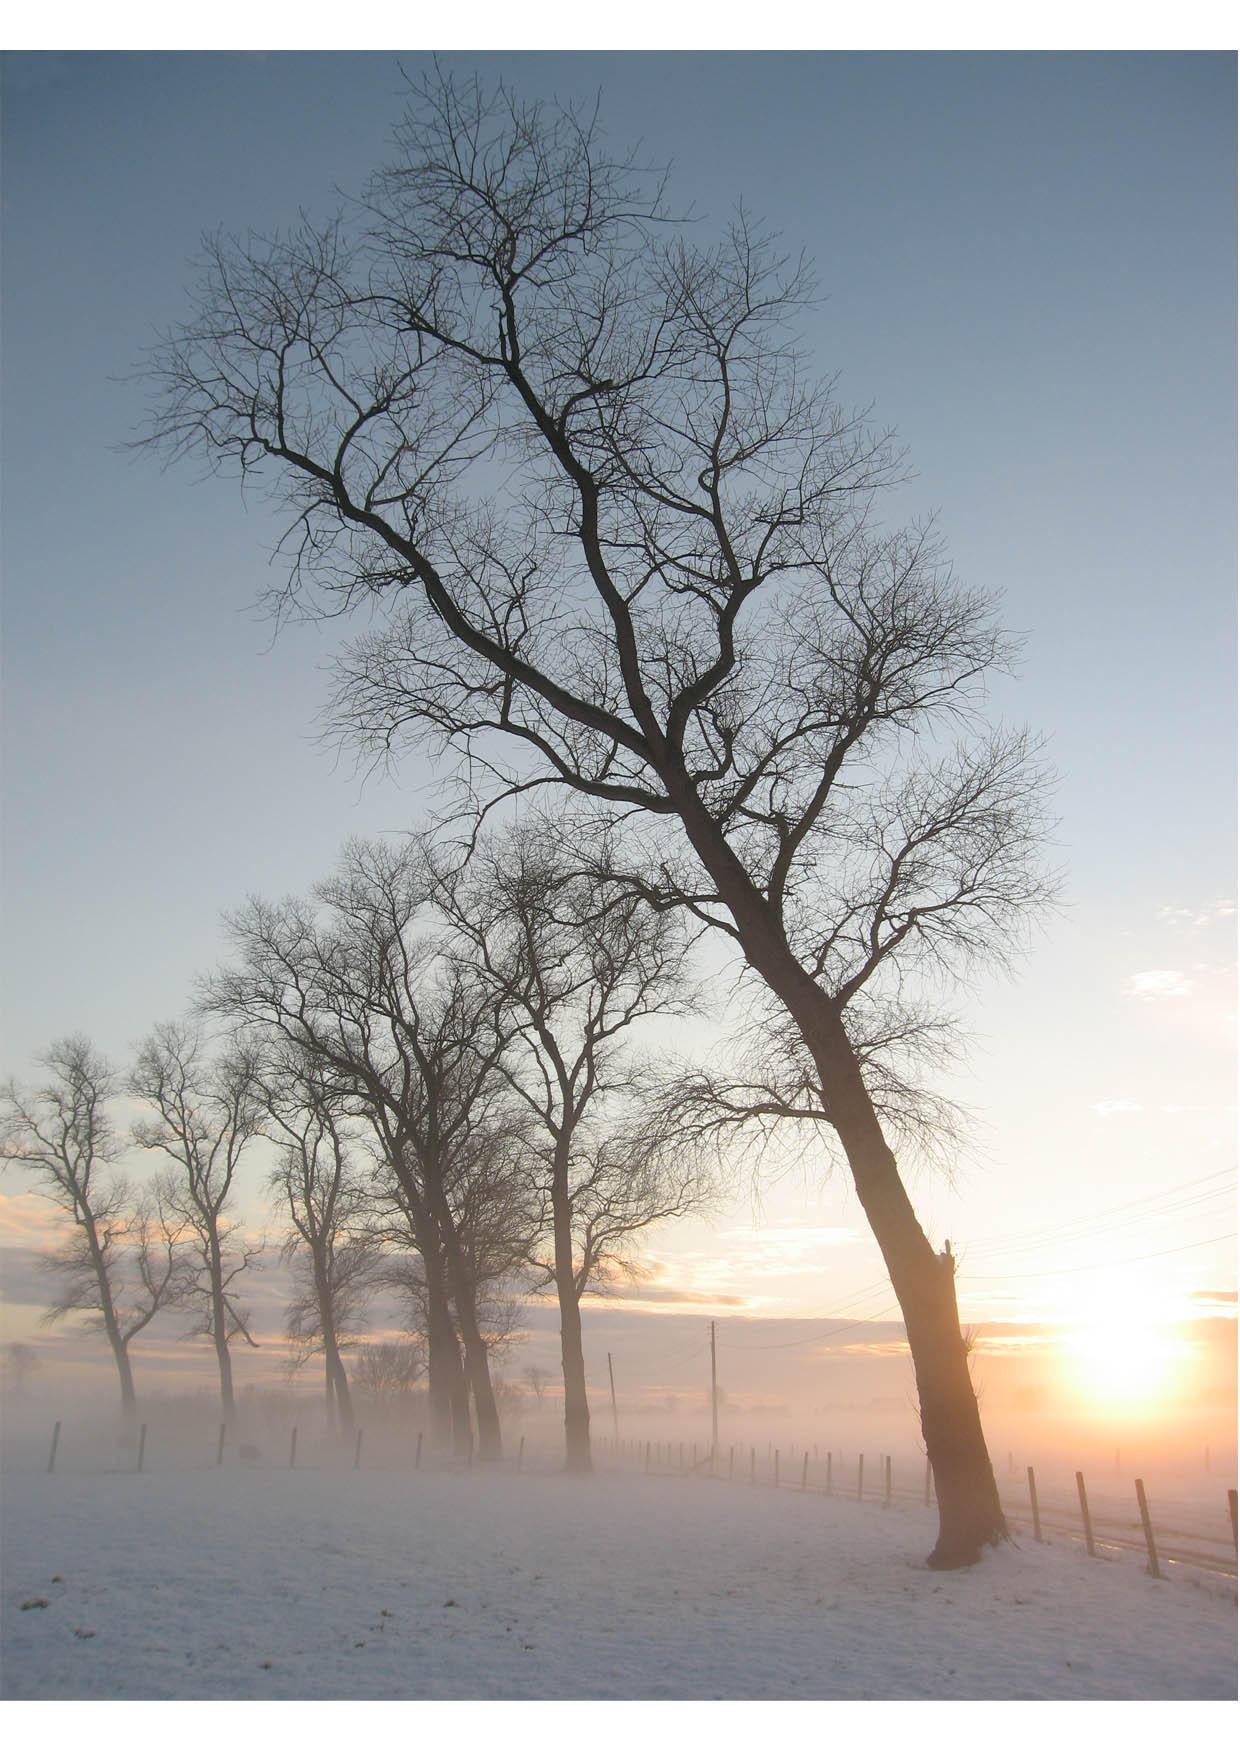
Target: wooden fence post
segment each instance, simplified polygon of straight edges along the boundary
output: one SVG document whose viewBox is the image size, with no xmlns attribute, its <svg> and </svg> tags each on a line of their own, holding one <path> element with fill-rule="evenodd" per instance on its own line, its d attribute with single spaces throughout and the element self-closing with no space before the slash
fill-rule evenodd
<svg viewBox="0 0 1240 1750">
<path fill-rule="evenodd" d="M 221 1423 L 218 1430 L 217 1453 L 216 1463 L 217 1467 L 222 1466 L 226 1429 L 226 1424 Z"/>
<path fill-rule="evenodd" d="M 140 1428 L 140 1432 L 137 1461 L 137 1470 L 140 1474 L 143 1469 L 145 1448 L 147 1432 L 147 1424 L 143 1423 Z"/>
<path fill-rule="evenodd" d="M 779 1450 L 775 1448 L 774 1457 L 774 1484 L 777 1489 L 780 1483 L 780 1457 Z"/>
<path fill-rule="evenodd" d="M 861 1453 L 858 1462 L 858 1474 L 857 1497 L 858 1501 L 862 1500 L 863 1494 L 864 1457 Z"/>
<path fill-rule="evenodd" d="M 1027 1469 L 1028 1486 L 1030 1496 L 1033 1524 L 1033 1531 L 1035 1542 L 1041 1542 L 1039 1511 L 1034 1470 L 1030 1465 Z"/>
<path fill-rule="evenodd" d="M 1096 1553 L 1092 1523 L 1089 1510 L 1083 1473 L 1079 1471 L 1075 1474 L 1086 1539 L 1087 1553 L 1093 1557 Z"/>
<path fill-rule="evenodd" d="M 892 1458 L 888 1454 L 885 1459 L 885 1491 L 884 1508 L 890 1508 L 892 1501 Z"/>
<path fill-rule="evenodd" d="M 1149 1555 L 1149 1571 L 1152 1577 L 1161 1578 L 1153 1529 L 1142 1479 L 1136 1479 L 1135 1488 Z"/>
<path fill-rule="evenodd" d="M 833 1453 L 828 1450 L 827 1457 L 827 1471 L 826 1492 L 829 1497 L 833 1494 L 833 1480 L 832 1476 L 833 1464 Z"/>
<path fill-rule="evenodd" d="M 56 1419 L 53 1430 L 47 1468 L 48 1475 L 53 1472 L 61 1429 L 61 1422 Z"/>
<path fill-rule="evenodd" d="M 1233 1548 L 1237 1548 L 1237 1490 L 1231 1489 L 1228 1494 L 1229 1513 L 1233 1538 Z"/>
<path fill-rule="evenodd" d="M 363 1430 L 359 1427 L 356 1433 L 354 1463 L 353 1468 L 356 1470 L 360 1468 L 360 1460 L 362 1445 Z"/>
<path fill-rule="evenodd" d="M 806 1491 L 807 1486 L 809 1455 L 808 1449 L 804 1452 L 802 1472 L 801 1487 L 802 1492 Z"/>
<path fill-rule="evenodd" d="M 420 1430 L 418 1434 L 415 1452 L 415 1471 L 419 1469 L 422 1450 L 423 1438 L 423 1432 Z"/>
<path fill-rule="evenodd" d="M 927 1508 L 931 1505 L 932 1467 L 930 1459 L 927 1455 L 925 1470 L 924 1495 L 924 1503 Z"/>
<path fill-rule="evenodd" d="M 290 1469 L 295 1468 L 296 1459 L 297 1437 L 298 1429 L 294 1426 L 291 1433 L 289 1464 Z"/>
</svg>

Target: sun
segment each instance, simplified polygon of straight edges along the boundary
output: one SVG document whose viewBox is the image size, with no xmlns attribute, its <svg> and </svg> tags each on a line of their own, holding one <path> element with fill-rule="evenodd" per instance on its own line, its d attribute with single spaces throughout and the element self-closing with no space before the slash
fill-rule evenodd
<svg viewBox="0 0 1240 1750">
<path fill-rule="evenodd" d="M 1117 1281 L 1093 1296 L 1078 1310 L 1065 1334 L 1066 1358 L 1077 1392 L 1100 1409 L 1123 1411 L 1153 1410 L 1171 1394 L 1188 1353 L 1186 1345 L 1170 1327 L 1169 1320 L 1133 1291 L 1130 1284 Z"/>
</svg>

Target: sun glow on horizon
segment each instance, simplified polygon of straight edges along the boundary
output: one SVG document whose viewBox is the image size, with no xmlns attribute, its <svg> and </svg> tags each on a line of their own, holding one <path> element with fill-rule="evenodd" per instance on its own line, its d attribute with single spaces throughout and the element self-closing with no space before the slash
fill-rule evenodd
<svg viewBox="0 0 1240 1750">
<path fill-rule="evenodd" d="M 1145 1286 L 1127 1278 L 1115 1277 L 1097 1290 L 1075 1315 L 1064 1334 L 1066 1370 L 1077 1393 L 1102 1411 L 1154 1411 L 1183 1384 L 1184 1366 L 1192 1359 L 1192 1346 L 1173 1329 L 1179 1310 L 1156 1303 Z"/>
</svg>

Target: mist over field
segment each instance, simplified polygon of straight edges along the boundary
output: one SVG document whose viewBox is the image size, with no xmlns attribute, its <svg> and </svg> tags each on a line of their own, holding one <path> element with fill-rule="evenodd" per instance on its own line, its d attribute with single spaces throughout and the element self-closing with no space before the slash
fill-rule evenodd
<svg viewBox="0 0 1240 1750">
<path fill-rule="evenodd" d="M 794 52 L 789 51 L 37 52 L 4 55 L 4 1001 L 0 1022 L 0 1686 L 23 1745 L 42 1746 L 57 1702 L 678 1703 L 660 1715 L 371 1715 L 366 1738 L 708 1742 L 771 1735 L 1008 1744 L 1069 1735 L 1064 1714 L 685 1716 L 685 1702 L 1090 1702 L 1089 1741 L 1133 1733 L 1131 1702 L 1234 1703 L 1237 1673 L 1235 464 L 1236 56 L 1229 52 Z M 317 1746 L 355 1719 L 256 1710 L 266 1741 Z M 130 1750 L 182 1733 L 186 1712 L 107 1721 Z M 213 1749 L 240 1719 L 202 1709 Z M 63 1709 L 77 1745 L 99 1722 Z"/>
<path fill-rule="evenodd" d="M 1235 1694 L 1235 1573 L 1224 1493 L 1232 1456 L 1125 1450 L 1115 1474 L 1103 1453 L 1044 1444 L 1015 1458 L 1037 1463 L 1042 1543 L 1033 1540 L 1023 1479 L 998 1463 L 1014 1539 L 971 1569 L 935 1576 L 923 1563 L 935 1526 L 908 1417 L 891 1404 L 842 1405 L 829 1418 L 723 1410 L 713 1476 L 701 1416 L 673 1403 L 624 1414 L 618 1448 L 599 1415 L 594 1477 L 565 1476 L 558 1416 L 547 1406 L 506 1420 L 507 1454 L 499 1466 L 451 1464 L 418 1443 L 418 1411 L 360 1407 L 360 1445 L 328 1437 L 307 1400 L 256 1391 L 242 1398 L 242 1427 L 222 1447 L 208 1396 L 151 1399 L 140 1453 L 95 1401 L 71 1397 L 49 1474 L 49 1399 L 5 1408 L 3 1687 L 9 1699 L 466 1700 L 1227 1699 Z M 1161 1580 L 1150 1578 L 1128 1472 L 1142 1471 L 1161 1553 Z M 1085 1463 L 1098 1555 L 1085 1554 L 1071 1472 Z M 830 1462 L 821 1434 L 827 1422 L 841 1432 Z M 858 1444 L 867 1447 L 858 1499 Z"/>
</svg>

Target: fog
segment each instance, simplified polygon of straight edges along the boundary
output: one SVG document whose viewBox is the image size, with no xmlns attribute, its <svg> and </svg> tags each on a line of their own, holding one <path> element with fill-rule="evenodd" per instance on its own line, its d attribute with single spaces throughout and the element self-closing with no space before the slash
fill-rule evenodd
<svg viewBox="0 0 1240 1750">
<path fill-rule="evenodd" d="M 1098 1488 L 1130 1498 L 1136 1476 L 1168 1501 L 1215 1501 L 1221 1514 L 1236 1477 L 1236 1325 L 1232 1319 L 1209 1319 L 1178 1328 L 1179 1370 L 1160 1396 L 1106 1395 L 1057 1333 L 1031 1328 L 976 1336 L 973 1364 L 992 1461 L 1006 1501 L 1027 1505 L 1026 1467 L 1035 1466 L 1041 1489 L 1072 1488 L 1078 1469 Z M 824 1487 L 826 1455 L 833 1454 L 833 1486 L 855 1492 L 858 1457 L 865 1457 L 867 1491 L 879 1488 L 882 1463 L 890 1456 L 895 1491 L 920 1494 L 925 1471 L 912 1370 L 898 1324 L 869 1324 L 823 1338 L 821 1321 L 731 1319 L 717 1321 L 718 1428 L 716 1473 L 747 1479 L 752 1465 L 768 1481 L 778 1451 L 783 1482 L 798 1481 L 808 1452 L 811 1487 Z M 593 1310 L 586 1328 L 593 1438 L 599 1460 L 610 1463 L 616 1435 L 643 1459 L 646 1442 L 674 1468 L 705 1459 L 711 1443 L 709 1321 L 695 1315 L 643 1313 L 615 1307 Z M 118 1447 L 119 1411 L 106 1353 L 99 1340 L 68 1332 L 32 1343 L 20 1385 L 11 1364 L 6 1371 L 2 1403 L 6 1462 L 34 1463 L 56 1421 L 63 1423 L 58 1465 L 90 1471 L 130 1462 L 133 1450 Z M 141 1419 L 148 1424 L 147 1465 L 179 1466 L 214 1462 L 220 1418 L 209 1347 L 201 1340 L 152 1342 L 136 1354 Z M 298 1428 L 299 1465 L 351 1463 L 330 1441 L 318 1362 L 311 1361 L 292 1377 L 282 1371 L 272 1345 L 264 1352 L 237 1347 L 238 1426 L 229 1443 L 258 1446 L 263 1465 L 287 1465 L 290 1430 Z M 526 1308 L 526 1333 L 496 1360 L 506 1462 L 523 1446 L 524 1462 L 551 1472 L 563 1461 L 557 1322 L 554 1307 Z M 411 1465 L 421 1430 L 424 1464 L 433 1462 L 423 1387 L 396 1396 L 357 1393 L 355 1408 L 367 1464 Z M 608 1355 L 616 1385 L 616 1414 L 611 1407 Z"/>
</svg>

